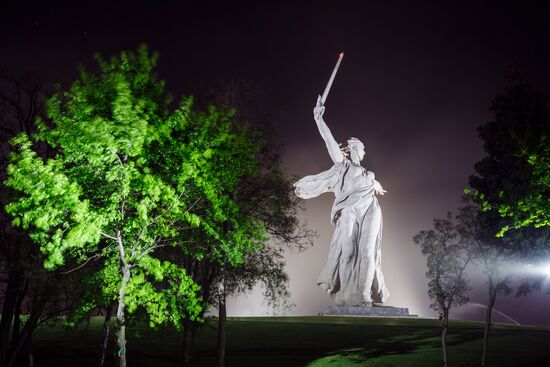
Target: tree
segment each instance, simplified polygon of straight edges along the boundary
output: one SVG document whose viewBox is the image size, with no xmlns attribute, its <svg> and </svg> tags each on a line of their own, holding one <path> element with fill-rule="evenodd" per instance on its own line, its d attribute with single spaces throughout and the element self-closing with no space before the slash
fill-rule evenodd
<svg viewBox="0 0 550 367">
<path fill-rule="evenodd" d="M 288 300 L 288 277 L 286 273 L 283 252 L 286 248 L 300 250 L 310 245 L 314 234 L 298 221 L 297 214 L 300 202 L 293 192 L 293 183 L 297 180 L 284 172 L 279 153 L 279 148 L 269 127 L 269 119 L 262 110 L 267 105 L 261 101 L 257 86 L 252 83 L 239 81 L 222 84 L 219 89 L 212 91 L 201 98 L 205 105 L 213 101 L 216 105 L 235 110 L 234 122 L 242 126 L 252 125 L 255 138 L 261 148 L 256 154 L 258 169 L 255 175 L 242 176 L 233 195 L 241 214 L 262 224 L 268 234 L 253 252 L 246 255 L 243 264 L 235 266 L 222 260 L 213 262 L 211 258 L 193 259 L 194 265 L 187 268 L 194 268 L 193 279 L 201 286 L 203 299 L 206 305 L 212 305 L 218 309 L 218 329 L 217 366 L 223 366 L 225 362 L 225 349 L 226 297 L 251 291 L 256 284 L 261 284 L 264 289 L 264 296 L 268 303 L 275 307 L 286 305 Z M 187 327 L 189 331 L 184 339 L 184 358 L 188 363 L 191 359 L 192 337 L 193 331 L 197 324 L 188 323 Z"/>
<path fill-rule="evenodd" d="M 465 271 L 472 258 L 469 248 L 459 237 L 457 226 L 453 221 L 450 212 L 445 219 L 434 219 L 433 229 L 420 231 L 413 239 L 414 243 L 420 246 L 422 254 L 426 256 L 428 285 L 428 295 L 432 301 L 430 308 L 439 313 L 442 323 L 441 343 L 443 354 L 443 363 L 445 367 L 448 365 L 446 343 L 446 338 L 448 329 L 449 313 L 451 307 L 466 303 L 469 299 L 467 293 L 470 289 L 469 283 L 466 277 Z"/>
<path fill-rule="evenodd" d="M 466 190 L 466 194 L 462 198 L 462 205 L 459 210 L 457 218 L 458 223 L 457 228 L 461 241 L 468 246 L 474 261 L 479 263 L 486 277 L 488 296 L 488 301 L 486 310 L 481 363 L 482 367 L 486 365 L 488 336 L 492 323 L 492 312 L 498 295 L 508 295 L 512 290 L 510 287 L 510 275 L 502 272 L 505 265 L 505 261 L 511 257 L 511 248 L 513 247 L 508 245 L 505 238 L 500 238 L 495 235 L 499 229 L 488 217 L 482 210 L 480 205 L 476 202 L 470 191 Z"/>
<path fill-rule="evenodd" d="M 503 236 L 509 230 L 525 228 L 539 228 L 538 235 L 544 232 L 548 233 L 550 206 L 549 188 L 550 184 L 550 114 L 547 96 L 525 81 L 522 75 L 516 70 L 511 70 L 504 94 L 497 96 L 490 107 L 495 114 L 495 120 L 479 127 L 479 136 L 484 142 L 484 148 L 487 156 L 475 164 L 476 175 L 470 177 L 470 184 L 486 211 L 493 211 L 500 222 L 499 236 Z"/>
<path fill-rule="evenodd" d="M 3 206 L 0 215 L 0 232 L 2 240 L 0 244 L 1 266 L 6 275 L 6 286 L 3 299 L 2 314 L 0 321 L 0 365 L 7 363 L 10 356 L 9 351 L 14 349 L 12 344 L 10 347 L 10 329 L 12 334 L 11 344 L 15 343 L 19 332 L 19 323 L 21 307 L 28 290 L 27 269 L 31 262 L 27 254 L 29 249 L 24 233 L 17 232 L 10 225 L 9 218 L 4 211 Z M 33 120 L 41 113 L 42 103 L 40 98 L 42 86 L 32 78 L 19 76 L 12 76 L 3 70 L 0 74 L 0 127 L 1 145 L 0 150 L 1 176 L 2 182 L 5 178 L 5 169 L 7 165 L 9 148 L 8 141 L 22 131 L 29 132 L 33 129 Z M 10 194 L 2 184 L 1 191 L 1 200 L 4 205 Z"/>
<path fill-rule="evenodd" d="M 294 194 L 293 184 L 296 180 L 285 174 L 282 169 L 279 156 L 273 151 L 274 147 L 265 145 L 260 158 L 260 172 L 257 176 L 245 178 L 240 184 L 236 199 L 245 214 L 261 222 L 267 230 L 268 236 L 260 248 L 247 256 L 242 266 L 222 266 L 219 272 L 219 276 L 213 278 L 212 284 L 206 286 L 212 287 L 213 303 L 217 306 L 219 313 L 219 328 L 217 352 L 218 358 L 218 366 L 224 366 L 225 346 L 225 330 L 226 298 L 231 295 L 250 292 L 256 284 L 260 284 L 264 291 L 264 299 L 275 309 L 288 306 L 288 276 L 285 269 L 284 250 L 293 249 L 301 250 L 311 244 L 313 233 L 300 224 L 297 218 L 298 199 Z"/>
<path fill-rule="evenodd" d="M 26 230 L 45 256 L 44 267 L 54 269 L 70 261 L 82 266 L 95 258 L 102 265 L 93 276 L 94 284 L 99 285 L 103 299 L 117 302 L 117 353 L 120 366 L 126 366 L 126 314 L 141 310 L 147 314 L 151 326 L 169 322 L 179 327 L 183 319 L 196 319 L 201 310 L 197 285 L 183 268 L 164 255 L 169 249 L 200 257 L 186 242 L 190 232 L 195 231 L 215 240 L 218 246 L 212 254 L 223 252 L 231 264 L 238 264 L 261 236 L 263 228 L 256 221 L 240 219 L 237 205 L 228 194 L 242 174 L 254 174 L 254 144 L 246 133 L 232 131 L 231 111 L 221 111 L 211 108 L 204 112 L 192 112 L 192 98 L 184 99 L 174 111 L 169 111 L 170 96 L 153 72 L 158 58 L 142 47 L 136 52 L 124 52 L 108 61 L 97 57 L 100 71 L 96 75 L 82 69 L 78 80 L 66 91 L 58 91 L 47 102 L 48 121 L 37 120 L 38 132 L 32 139 L 56 150 L 54 157 L 45 161 L 37 154 L 28 135 L 24 133 L 12 140 L 13 149 L 6 184 L 19 194 L 5 209 L 13 216 L 13 224 Z M 219 170 L 220 161 L 228 164 L 227 169 Z M 90 304 L 90 310 L 98 305 Z"/>
<path fill-rule="evenodd" d="M 34 120 L 43 113 L 43 88 L 37 77 L 27 74 L 10 74 L 3 70 L 0 74 L 0 136 L 1 140 L 0 157 L 1 203 L 0 220 L 0 268 L 5 276 L 6 286 L 3 293 L 2 315 L 0 322 L 0 365 L 10 366 L 24 358 L 30 366 L 33 360 L 32 339 L 35 328 L 55 316 L 73 307 L 80 294 L 74 293 L 74 297 L 69 297 L 64 293 L 64 289 L 74 289 L 78 281 L 76 274 L 69 276 L 63 275 L 63 269 L 53 272 L 47 272 L 42 268 L 43 257 L 39 250 L 34 246 L 26 233 L 11 226 L 10 219 L 3 207 L 14 195 L 2 184 L 6 177 L 6 168 L 8 164 L 9 140 L 23 131 L 28 134 L 35 132 Z M 40 147 L 40 152 L 43 157 L 47 157 L 48 151 Z M 24 310 L 29 314 L 23 321 L 21 315 Z"/>
</svg>

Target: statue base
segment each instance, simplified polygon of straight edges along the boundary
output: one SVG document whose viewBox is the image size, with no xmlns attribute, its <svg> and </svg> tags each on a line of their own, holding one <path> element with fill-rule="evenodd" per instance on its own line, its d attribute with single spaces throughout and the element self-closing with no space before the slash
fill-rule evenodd
<svg viewBox="0 0 550 367">
<path fill-rule="evenodd" d="M 401 308 L 389 306 L 377 305 L 376 303 L 371 306 L 330 306 L 324 311 L 323 315 L 332 316 L 352 316 L 375 317 L 416 317 L 418 316 L 409 314 L 408 308 Z"/>
</svg>

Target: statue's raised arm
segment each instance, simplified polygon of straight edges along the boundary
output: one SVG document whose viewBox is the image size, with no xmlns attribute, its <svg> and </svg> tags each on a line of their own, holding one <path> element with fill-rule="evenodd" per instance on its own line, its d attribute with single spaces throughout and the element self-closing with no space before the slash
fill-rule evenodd
<svg viewBox="0 0 550 367">
<path fill-rule="evenodd" d="M 316 106 L 313 111 L 315 120 L 319 131 L 322 137 L 325 142 L 329 154 L 334 163 L 338 163 L 343 161 L 344 157 L 339 145 L 334 138 L 330 130 L 327 125 L 323 119 L 325 108 L 321 103 L 321 96 L 319 96 Z"/>
</svg>

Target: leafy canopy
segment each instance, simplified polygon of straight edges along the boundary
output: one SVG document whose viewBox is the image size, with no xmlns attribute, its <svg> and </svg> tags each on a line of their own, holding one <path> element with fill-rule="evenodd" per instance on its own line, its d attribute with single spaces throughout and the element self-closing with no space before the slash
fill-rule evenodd
<svg viewBox="0 0 550 367">
<path fill-rule="evenodd" d="M 157 55 L 150 55 L 146 47 L 142 47 L 136 52 L 124 52 L 108 61 L 98 57 L 99 72 L 95 74 L 81 68 L 80 76 L 67 91 L 60 90 L 47 101 L 47 121 L 37 120 L 38 133 L 31 137 L 23 133 L 14 139 L 6 184 L 18 194 L 5 208 L 13 217 L 13 224 L 25 229 L 44 255 L 46 268 L 55 269 L 69 261 L 83 264 L 93 256 L 101 261 L 100 269 L 93 277 L 94 284 L 99 285 L 105 300 L 117 300 L 122 280 L 121 265 L 128 265 L 132 275 L 126 289 L 126 305 L 130 313 L 140 307 L 147 311 L 151 324 L 171 322 L 179 326 L 181 317 L 193 318 L 200 313 L 200 302 L 197 295 L 198 287 L 181 267 L 162 254 L 164 249 L 182 250 L 198 257 L 216 254 L 193 254 L 184 241 L 190 230 L 202 232 L 206 238 L 214 238 L 231 264 L 239 264 L 264 236 L 262 224 L 239 213 L 239 208 L 232 196 L 241 177 L 255 174 L 257 145 L 252 134 L 245 129 L 237 129 L 231 121 L 232 111 L 211 108 L 203 112 L 192 111 L 192 98 L 185 98 L 173 112 L 168 108 L 172 99 L 154 73 L 157 61 Z M 45 160 L 37 153 L 36 144 L 46 145 L 53 153 L 53 158 Z"/>
<path fill-rule="evenodd" d="M 477 175 L 470 177 L 470 186 L 476 190 L 475 194 L 486 212 L 495 212 L 495 218 L 500 217 L 500 230 L 497 236 L 503 236 L 508 230 L 524 228 L 548 228 L 550 224 L 550 198 L 549 194 L 550 180 L 550 113 L 547 96 L 525 81 L 518 72 L 512 72 L 509 78 L 505 93 L 496 97 L 491 108 L 495 114 L 495 120 L 479 127 L 479 135 L 484 142 L 484 146 L 487 156 L 474 165 Z"/>
</svg>

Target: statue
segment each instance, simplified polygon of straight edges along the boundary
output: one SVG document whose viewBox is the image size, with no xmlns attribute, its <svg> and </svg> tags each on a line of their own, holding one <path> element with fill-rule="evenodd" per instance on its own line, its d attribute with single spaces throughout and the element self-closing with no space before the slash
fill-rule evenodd
<svg viewBox="0 0 550 367">
<path fill-rule="evenodd" d="M 322 103 L 320 95 L 313 111 L 319 132 L 324 140 L 334 165 L 328 170 L 315 175 L 305 177 L 295 183 L 295 192 L 298 197 L 305 199 L 312 198 L 326 192 L 332 192 L 336 195 L 331 214 L 331 222 L 336 225 L 331 243 L 327 262 L 318 279 L 317 285 L 330 294 L 338 306 L 370 306 L 374 303 L 385 303 L 389 296 L 389 292 L 385 284 L 381 267 L 382 213 L 375 194 L 382 195 L 386 192 L 375 178 L 374 173 L 366 170 L 360 163 L 365 154 L 363 143 L 359 139 L 349 138 L 347 147 L 341 148 L 332 135 L 330 130 L 323 119 L 325 108 Z"/>
</svg>

